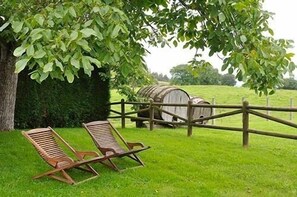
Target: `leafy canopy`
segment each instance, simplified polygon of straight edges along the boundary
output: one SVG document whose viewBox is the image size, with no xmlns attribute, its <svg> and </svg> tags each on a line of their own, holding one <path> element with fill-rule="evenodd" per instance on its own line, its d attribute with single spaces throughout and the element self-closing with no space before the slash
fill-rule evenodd
<svg viewBox="0 0 297 197">
<path fill-rule="evenodd" d="M 282 79 L 285 73 L 294 71 L 296 65 L 290 60 L 294 54 L 287 52 L 293 41 L 273 39 L 273 31 L 269 28 L 268 21 L 272 14 L 262 9 L 263 0 L 146 0 L 129 0 L 125 1 L 119 0 L 45 0 L 41 1 L 31 0 L 24 1 L 18 0 L 1 0 L 0 13 L 4 13 L 0 20 L 0 40 L 13 40 L 19 44 L 13 54 L 19 58 L 15 68 L 18 73 L 26 67 L 32 69 L 31 78 L 41 82 L 49 76 L 62 79 L 66 77 L 69 82 L 73 81 L 79 69 L 83 69 L 89 76 L 95 66 L 99 67 L 108 65 L 114 78 L 114 85 L 125 89 L 130 82 L 137 83 L 144 78 L 146 71 L 142 57 L 145 53 L 145 49 L 141 43 L 148 42 L 148 44 L 165 46 L 167 44 L 176 45 L 183 42 L 185 48 L 210 49 L 210 56 L 220 52 L 225 56 L 222 70 L 227 70 L 231 73 L 235 73 L 238 80 L 244 81 L 259 94 L 273 94 L 276 87 L 281 86 Z M 204 63 L 197 52 L 192 64 L 197 67 Z"/>
<path fill-rule="evenodd" d="M 34 1 L 19 1 L 5 0 L 0 7 L 0 13 L 5 13 L 2 20 L 0 39 L 4 38 L 11 42 L 16 42 L 18 46 L 13 53 L 18 59 L 16 66 L 17 74 L 27 67 L 32 71 L 30 74 L 32 79 L 42 82 L 48 77 L 57 78 L 63 80 L 65 77 L 71 84 L 78 73 L 81 68 L 89 77 L 95 66 L 99 68 L 106 66 L 111 70 L 111 75 L 113 79 L 113 83 L 119 86 L 124 86 L 134 80 L 141 77 L 143 82 L 146 71 L 142 57 L 145 51 L 141 44 L 132 38 L 129 30 L 132 25 L 129 19 L 123 10 L 123 2 L 110 0 L 70 0 L 56 1 L 52 0 Z"/>
<path fill-rule="evenodd" d="M 296 66 L 291 59 L 294 54 L 287 51 L 292 45 L 292 41 L 281 39 L 278 40 L 273 38 L 273 30 L 269 28 L 268 20 L 273 14 L 262 9 L 263 0 L 172 0 L 170 1 L 162 0 L 156 1 L 137 1 L 134 7 L 128 6 L 133 12 L 138 13 L 139 17 L 133 17 L 133 23 L 148 27 L 142 31 L 141 35 L 145 35 L 148 31 L 152 32 L 154 36 L 150 35 L 148 42 L 154 44 L 161 43 L 161 45 L 172 44 L 176 46 L 180 42 L 184 43 L 184 48 L 205 49 L 210 48 L 210 57 L 216 53 L 220 52 L 225 56 L 221 70 L 228 70 L 229 73 L 235 73 L 238 80 L 246 82 L 250 88 L 255 90 L 259 94 L 273 94 L 276 87 L 280 86 L 285 73 L 290 73 L 294 70 Z M 197 67 L 204 64 L 198 53 L 192 63 Z M 147 12 L 140 12 L 144 7 Z"/>
</svg>

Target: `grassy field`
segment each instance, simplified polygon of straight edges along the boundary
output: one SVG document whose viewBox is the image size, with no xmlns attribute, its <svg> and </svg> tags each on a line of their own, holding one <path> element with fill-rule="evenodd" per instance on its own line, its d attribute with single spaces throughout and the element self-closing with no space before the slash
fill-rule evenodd
<svg viewBox="0 0 297 197">
<path fill-rule="evenodd" d="M 234 132 L 225 132 L 220 130 L 194 129 L 193 137 L 186 137 L 186 128 L 168 129 L 155 129 L 151 132 L 146 129 L 135 129 L 134 124 L 129 123 L 126 129 L 119 129 L 128 141 L 141 141 L 145 144 L 149 145 L 153 148 L 139 154 L 146 165 L 144 168 L 131 169 L 118 173 L 98 164 L 92 165 L 102 175 L 98 178 L 75 186 L 68 185 L 48 178 L 32 180 L 31 177 L 48 169 L 47 165 L 41 160 L 34 149 L 18 131 L 0 133 L 0 154 L 1 158 L 0 167 L 1 196 L 208 196 L 297 196 L 297 157 L 296 141 L 255 135 L 251 135 L 249 149 L 242 149 L 242 137 L 240 133 Z M 265 102 L 265 98 L 257 98 L 252 92 L 242 88 L 195 86 L 181 87 L 192 95 L 200 96 L 208 100 L 215 97 L 219 104 L 240 104 L 242 96 L 246 97 L 252 104 L 261 105 Z M 96 150 L 87 133 L 81 128 L 56 128 L 57 132 L 74 147 L 81 150 Z M 276 106 L 287 106 L 290 97 L 296 98 L 297 94 L 293 91 L 281 91 L 271 98 L 271 102 Z M 262 128 L 280 130 L 297 134 L 296 130 L 287 129 L 280 125 L 263 120 L 261 121 L 254 118 L 254 126 Z M 231 122 L 227 120 L 217 121 L 216 124 L 239 124 L 235 116 Z M 77 180 L 86 175 L 79 171 L 74 170 L 70 172 Z M 121 165 L 133 166 L 134 164 L 125 159 L 116 161 Z M 121 97 L 112 91 L 112 101 L 118 101 Z M 117 127 L 119 127 L 118 121 L 114 121 Z"/>
</svg>

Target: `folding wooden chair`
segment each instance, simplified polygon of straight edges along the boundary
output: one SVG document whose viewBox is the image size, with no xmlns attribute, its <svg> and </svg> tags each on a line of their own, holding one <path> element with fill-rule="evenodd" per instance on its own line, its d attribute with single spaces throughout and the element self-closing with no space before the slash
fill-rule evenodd
<svg viewBox="0 0 297 197">
<path fill-rule="evenodd" d="M 37 175 L 32 178 L 36 179 L 45 176 L 53 178 L 57 180 L 71 184 L 77 184 L 70 176 L 65 170 L 76 168 L 88 172 L 92 173 L 93 175 L 92 177 L 79 182 L 80 183 L 98 176 L 98 174 L 88 163 L 102 161 L 108 158 L 104 156 L 99 156 L 98 153 L 89 151 L 89 152 L 78 151 L 73 148 L 52 129 L 53 128 L 47 127 L 49 128 L 40 128 L 34 129 L 27 131 L 22 131 L 22 133 L 32 144 L 36 149 L 39 154 L 44 160 L 48 164 L 55 169 L 53 169 L 48 171 L 44 173 Z M 74 160 L 65 153 L 60 146 L 58 142 L 65 145 L 76 157 L 76 160 Z M 90 159 L 85 160 L 86 156 L 93 157 Z"/>
<path fill-rule="evenodd" d="M 93 121 L 95 122 L 83 123 L 83 125 L 88 132 L 92 138 L 95 144 L 102 154 L 106 156 L 112 154 L 111 158 L 108 158 L 106 161 L 108 161 L 110 165 L 108 166 L 117 171 L 121 171 L 111 159 L 112 158 L 117 157 L 122 157 L 126 156 L 132 159 L 137 162 L 142 166 L 144 166 L 144 164 L 141 160 L 141 159 L 135 154 L 139 152 L 150 148 L 149 146 L 145 146 L 141 143 L 139 142 L 135 143 L 127 142 L 121 135 L 113 126 L 109 121 Z M 127 148 L 123 148 L 119 143 L 115 137 L 114 134 L 115 133 Z M 139 146 L 142 148 L 135 149 L 133 148 L 137 146 Z"/>
</svg>

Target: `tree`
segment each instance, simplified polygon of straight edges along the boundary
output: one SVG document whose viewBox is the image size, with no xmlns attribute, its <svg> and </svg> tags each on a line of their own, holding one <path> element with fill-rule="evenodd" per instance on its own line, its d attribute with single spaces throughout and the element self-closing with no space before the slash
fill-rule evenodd
<svg viewBox="0 0 297 197">
<path fill-rule="evenodd" d="M 192 85 L 196 84 L 195 79 L 190 69 L 189 65 L 184 64 L 173 67 L 170 71 L 170 73 L 172 76 L 171 80 L 170 80 L 172 84 L 179 85 Z"/>
<path fill-rule="evenodd" d="M 178 0 L 138 1 L 126 0 L 45 0 L 41 1 L 31 0 L 24 1 L 18 0 L 2 0 L 0 6 L 0 20 L 1 74 L 0 99 L 4 101 L 0 105 L 0 130 L 13 128 L 13 106 L 17 76 L 13 73 L 15 60 L 15 69 L 18 74 L 26 67 L 31 70 L 31 78 L 40 82 L 48 77 L 62 79 L 66 78 L 71 83 L 81 68 L 89 76 L 95 66 L 110 68 L 114 86 L 126 92 L 130 93 L 129 82 L 137 83 L 146 78 L 147 70 L 142 59 L 146 51 L 141 43 L 146 42 L 153 45 L 174 43 L 175 47 L 178 42 L 184 42 L 184 48 L 210 49 L 210 55 L 221 51 L 225 56 L 223 70 L 228 69 L 230 73 L 236 72 L 236 79 L 245 81 L 259 94 L 273 93 L 275 88 L 280 85 L 284 73 L 295 69 L 295 64 L 291 61 L 292 53 L 286 53 L 292 42 L 283 39 L 277 40 L 272 37 L 273 32 L 268 25 L 268 20 L 272 13 L 262 10 L 262 0 L 245 0 L 241 1 L 233 0 Z M 195 58 L 192 65 L 201 65 L 200 59 Z M 19 59 L 14 59 L 13 54 Z"/>
<path fill-rule="evenodd" d="M 231 85 L 232 82 L 225 82 L 225 75 L 222 76 L 218 71 L 218 69 L 213 68 L 210 64 L 206 64 L 204 65 L 194 69 L 191 65 L 179 65 L 174 67 L 170 70 L 171 76 L 172 74 L 171 82 L 172 84 L 179 85 Z M 236 82 L 234 78 L 235 78 L 234 75 L 228 74 L 227 76 L 233 79 L 235 83 L 231 86 L 234 86 Z"/>
<path fill-rule="evenodd" d="M 151 74 L 156 81 L 163 81 L 168 82 L 169 80 L 168 76 L 165 74 L 154 72 L 151 73 Z"/>
<path fill-rule="evenodd" d="M 279 88 L 283 89 L 292 90 L 297 90 L 297 81 L 293 78 L 288 78 L 284 79 L 284 82 L 282 87 Z"/>
<path fill-rule="evenodd" d="M 235 76 L 231 74 L 225 74 L 221 76 L 221 85 L 232 86 L 236 85 L 236 83 Z"/>
<path fill-rule="evenodd" d="M 130 90 L 128 84 L 146 80 L 147 69 L 144 65 L 143 57 L 145 50 L 142 46 L 132 35 L 129 30 L 133 26 L 124 11 L 123 4 L 121 1 L 113 1 L 87 0 L 73 1 L 67 0 L 61 1 L 45 0 L 41 2 L 30 0 L 26 1 L 8 0 L 3 0 L 0 5 L 0 45 L 1 49 L 0 76 L 1 81 L 0 90 L 0 130 L 9 130 L 13 129 L 15 96 L 17 80 L 17 76 L 14 72 L 18 73 L 27 67 L 31 72 L 31 79 L 41 82 L 49 77 L 64 80 L 64 77 L 71 84 L 81 68 L 85 74 L 90 76 L 95 66 L 99 68 L 104 67 L 108 67 L 111 73 L 113 79 L 112 84 L 124 92 L 128 94 Z"/>
<path fill-rule="evenodd" d="M 292 45 L 292 41 L 273 38 L 273 30 L 269 28 L 268 21 L 272 14 L 262 9 L 262 0 L 200 0 L 173 0 L 169 3 L 165 0 L 157 1 L 141 1 L 129 6 L 131 13 L 136 13 L 139 15 L 131 15 L 133 23 L 140 25 L 134 28 L 147 26 L 155 36 L 150 37 L 149 42 L 154 44 L 160 42 L 162 46 L 171 42 L 176 46 L 180 42 L 184 42 L 184 48 L 190 48 L 201 49 L 210 48 L 210 56 L 220 51 L 225 57 L 223 63 L 222 70 L 228 70 L 230 74 L 236 72 L 236 78 L 240 81 L 245 81 L 250 88 L 260 95 L 265 94 L 273 94 L 276 88 L 281 85 L 283 76 L 287 72 L 292 72 L 296 66 L 291 59 L 294 54 L 286 52 Z M 193 64 L 201 65 L 198 54 L 193 61 Z M 144 35 L 149 31 L 144 27 L 138 35 Z M 145 12 L 140 11 L 145 9 Z"/>
</svg>

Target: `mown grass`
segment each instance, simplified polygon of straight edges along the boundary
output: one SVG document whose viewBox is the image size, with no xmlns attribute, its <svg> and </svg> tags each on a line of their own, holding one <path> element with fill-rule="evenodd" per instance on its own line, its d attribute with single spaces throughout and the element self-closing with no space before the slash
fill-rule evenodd
<svg viewBox="0 0 297 197">
<path fill-rule="evenodd" d="M 47 165 L 41 160 L 33 148 L 19 132 L 5 132 L 0 134 L 1 172 L 0 180 L 1 184 L 1 196 L 124 196 L 235 196 L 297 196 L 297 182 L 296 141 L 257 136 L 252 136 L 252 143 L 249 149 L 242 149 L 241 144 L 241 137 L 239 133 L 212 131 L 201 129 L 195 129 L 192 137 L 185 137 L 185 129 L 160 129 L 150 132 L 146 129 L 127 128 L 119 130 L 129 141 L 136 141 L 140 140 L 153 148 L 142 153 L 141 157 L 146 164 L 144 168 L 129 169 L 120 174 L 98 164 L 92 165 L 102 174 L 99 178 L 74 186 L 69 185 L 47 178 L 32 180 L 32 176 L 48 169 Z M 78 149 L 96 150 L 86 132 L 81 129 L 68 129 L 56 129 L 71 145 Z M 78 171 L 70 172 L 77 180 L 87 175 Z M 124 166 L 126 160 L 119 163 Z M 129 166 L 135 164 L 128 162 Z"/>
<path fill-rule="evenodd" d="M 126 129 L 119 129 L 128 141 L 141 141 L 152 148 L 139 154 L 146 165 L 144 168 L 129 169 L 119 174 L 99 164 L 94 164 L 95 169 L 99 171 L 100 177 L 78 185 L 72 186 L 47 178 L 32 180 L 32 176 L 47 170 L 48 166 L 42 161 L 34 149 L 21 134 L 19 131 L 0 133 L 0 154 L 1 158 L 0 169 L 1 196 L 229 196 L 297 196 L 297 157 L 296 141 L 255 135 L 250 135 L 250 146 L 247 150 L 242 148 L 242 135 L 238 132 L 228 132 L 220 130 L 199 129 L 195 127 L 192 137 L 186 137 L 186 128 L 168 129 L 169 128 L 155 129 L 151 132 L 146 129 L 135 129 L 134 124 L 129 123 Z M 97 150 L 88 135 L 82 128 L 56 128 L 56 131 L 74 147 L 81 150 Z M 233 91 L 241 90 L 237 93 L 237 100 L 241 101 L 241 91 L 246 91 L 245 89 L 227 90 L 221 87 L 215 90 L 216 87 L 212 87 L 208 91 L 212 91 L 214 95 L 221 95 L 220 91 L 230 96 L 231 104 L 236 104 Z M 254 126 L 266 129 L 271 129 L 294 132 L 278 124 L 273 125 L 270 121 L 254 121 Z M 193 87 L 188 86 L 189 91 L 199 90 L 200 96 L 208 100 L 207 89 L 203 94 L 202 87 L 197 86 Z M 70 172 L 76 180 L 87 176 L 82 172 L 74 170 Z M 240 124 L 240 119 L 234 118 L 233 122 L 224 120 L 215 122 L 217 124 Z M 125 159 L 116 161 L 123 166 L 134 166 L 134 164 Z M 290 91 L 288 96 L 294 96 L 296 92 Z M 119 127 L 118 121 L 114 123 Z M 253 92 L 248 96 L 253 97 Z M 284 95 L 280 93 L 279 98 Z"/>
</svg>

